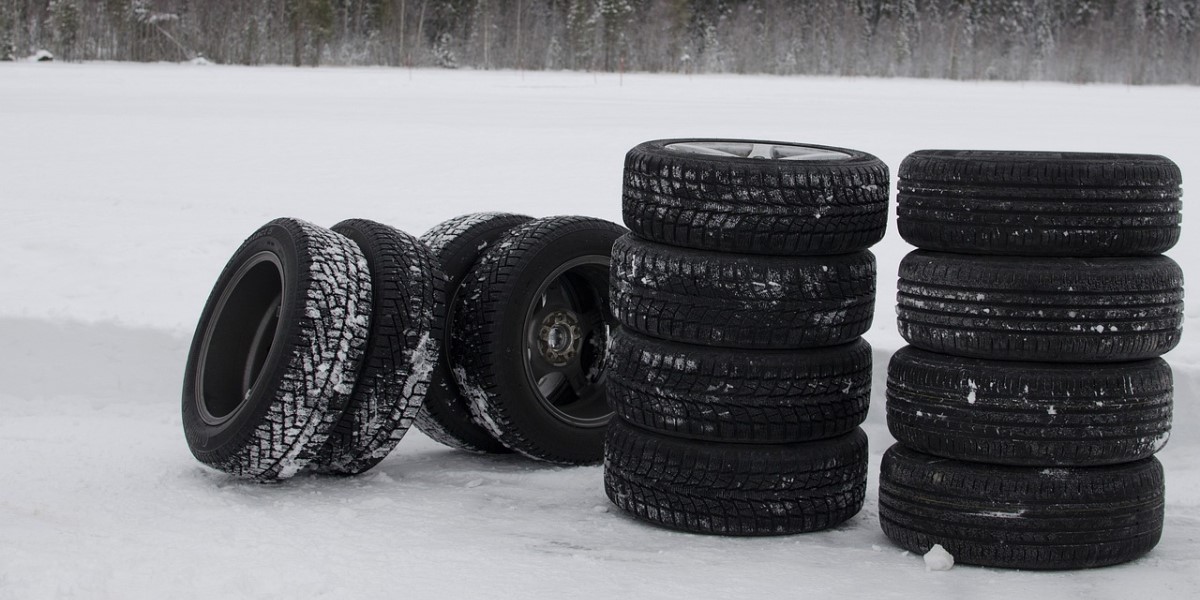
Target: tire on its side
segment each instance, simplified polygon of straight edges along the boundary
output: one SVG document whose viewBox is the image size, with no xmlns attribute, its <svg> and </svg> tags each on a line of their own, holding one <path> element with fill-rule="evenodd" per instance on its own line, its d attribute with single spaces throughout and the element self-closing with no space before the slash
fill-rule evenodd
<svg viewBox="0 0 1200 600">
<path fill-rule="evenodd" d="M 669 435 L 708 441 L 780 444 L 828 438 L 848 433 L 862 423 L 869 409 L 871 382 L 871 346 L 861 339 L 842 345 L 808 350 L 745 350 L 714 348 L 657 340 L 618 327 L 613 334 L 609 352 L 608 398 L 617 416 L 639 427 Z"/>
<path fill-rule="evenodd" d="M 186 365 L 182 397 L 182 423 L 189 448 L 198 461 L 235 476 L 260 480 L 285 479 L 307 465 L 324 445 L 348 402 L 361 364 L 370 324 L 371 284 L 366 258 L 348 238 L 303 221 L 282 217 L 262 226 L 243 243 L 222 271 L 201 314 Z"/>
<path fill-rule="evenodd" d="M 450 338 L 453 328 L 451 321 L 456 308 L 461 302 L 460 286 L 486 249 L 506 232 L 519 225 L 532 220 L 529 216 L 504 213 L 472 213 L 444 221 L 424 233 L 420 239 L 435 255 L 446 277 L 446 303 L 439 308 L 438 315 L 443 320 L 440 358 L 431 375 L 432 379 L 422 410 L 418 413 L 415 423 L 418 429 L 434 440 L 446 446 L 471 452 L 500 454 L 512 452 L 473 420 L 468 402 L 451 373 Z"/>
<path fill-rule="evenodd" d="M 835 345 L 852 341 L 870 328 L 874 311 L 876 262 L 869 250 L 843 255 L 807 257 L 757 256 L 680 248 L 649 242 L 628 234 L 617 241 L 612 254 L 612 302 L 615 315 L 624 326 L 643 334 L 672 341 L 731 348 L 790 349 Z"/>
<path fill-rule="evenodd" d="M 910 344 L 929 351 L 966 357 L 1021 361 L 1087 363 L 1132 361 L 1157 357 L 1176 347 L 1183 325 L 1183 275 L 1180 266 L 1166 256 L 1131 258 L 1024 258 L 1018 262 L 1006 257 L 973 256 L 917 250 L 901 260 L 898 287 L 898 330 Z"/>
<path fill-rule="evenodd" d="M 623 219 L 632 232 L 645 239 L 676 246 L 727 252 L 775 255 L 847 254 L 865 249 L 882 239 L 886 226 L 890 182 L 887 167 L 880 159 L 861 151 L 824 146 L 752 140 L 672 139 L 643 142 L 629 151 L 625 159 L 623 197 Z M 779 150 L 809 154 L 802 161 L 777 155 Z"/>
<path fill-rule="evenodd" d="M 939 150 L 922 150 L 909 155 L 900 165 L 898 191 L 898 229 L 903 239 L 922 249 L 959 253 L 1040 256 L 1135 256 L 1160 254 L 1173 247 L 1180 237 L 1181 173 L 1177 164 L 1162 156 L 1130 154 Z"/>
<path fill-rule="evenodd" d="M 1159 542 L 1164 516 L 1164 483 L 1162 466 L 1155 457 L 1118 465 L 1082 468 L 1053 468 L 998 466 L 950 460 L 914 451 L 897 444 L 884 453 L 881 469 L 879 495 L 880 523 L 885 534 L 898 546 L 917 553 L 925 553 L 935 544 L 941 544 L 959 563 L 994 567 L 1032 569 L 1079 569 L 1123 563 L 1142 556 Z"/>
<path fill-rule="evenodd" d="M 349 475 L 361 473 L 375 466 L 393 450 L 408 430 L 421 407 L 430 384 L 431 374 L 438 362 L 444 319 L 440 316 L 445 302 L 445 279 L 433 253 L 413 236 L 386 225 L 364 219 L 349 219 L 334 225 L 331 230 L 352 240 L 364 252 L 371 275 L 373 295 L 370 333 L 363 366 L 342 419 L 333 430 L 325 447 L 310 465 L 323 472 Z"/>
<path fill-rule="evenodd" d="M 605 355 L 612 318 L 608 303 L 609 260 L 612 244 L 626 229 L 607 221 L 579 216 L 558 216 L 529 221 L 509 231 L 486 251 L 462 285 L 462 301 L 455 316 L 451 353 L 457 385 L 467 398 L 476 421 L 507 447 L 528 457 L 564 464 L 595 463 L 601 459 L 605 428 L 613 413 L 605 401 Z"/>
<path fill-rule="evenodd" d="M 604 472 L 606 494 L 615 505 L 636 518 L 668 528 L 695 533 L 750 536 L 794 534 L 827 529 L 843 522 L 860 512 L 865 496 L 868 459 L 866 434 L 860 429 L 835 438 L 796 444 L 753 444 L 711 443 L 652 433 L 615 418 L 609 429 Z"/>
<path fill-rule="evenodd" d="M 1150 457 L 1166 444 L 1171 426 L 1173 385 L 1171 367 L 1162 359 L 1110 364 L 1101 369 L 1089 364 L 1058 364 L 993 361 L 954 357 L 905 347 L 894 354 L 888 367 L 887 418 L 891 434 L 908 448 L 942 457 L 996 464 L 1039 466 L 1092 466 L 1130 462 Z"/>
</svg>

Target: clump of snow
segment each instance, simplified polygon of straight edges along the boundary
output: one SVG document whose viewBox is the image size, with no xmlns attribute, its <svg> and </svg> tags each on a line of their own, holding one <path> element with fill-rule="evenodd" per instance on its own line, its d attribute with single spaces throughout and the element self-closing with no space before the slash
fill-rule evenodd
<svg viewBox="0 0 1200 600">
<path fill-rule="evenodd" d="M 410 354 L 409 361 L 411 368 L 409 375 L 406 379 L 403 388 L 403 394 L 405 398 L 411 398 L 418 383 L 429 382 L 432 371 L 437 363 L 437 359 L 440 348 L 438 343 L 430 337 L 429 332 L 424 332 L 417 345 Z"/>
<path fill-rule="evenodd" d="M 969 379 L 967 383 L 968 391 L 967 400 L 968 404 L 974 404 L 977 399 L 976 393 L 978 388 L 976 383 L 973 379 Z"/>
<path fill-rule="evenodd" d="M 949 571 L 954 565 L 954 558 L 941 544 L 934 544 L 932 548 L 923 556 L 927 571 Z"/>
<path fill-rule="evenodd" d="M 53 54 L 47 50 L 40 49 L 30 56 L 25 59 L 30 62 L 49 62 L 54 60 L 55 58 Z"/>
<path fill-rule="evenodd" d="M 188 61 L 189 64 L 199 66 L 207 66 L 212 64 L 211 62 L 202 56 L 198 56 Z"/>
</svg>

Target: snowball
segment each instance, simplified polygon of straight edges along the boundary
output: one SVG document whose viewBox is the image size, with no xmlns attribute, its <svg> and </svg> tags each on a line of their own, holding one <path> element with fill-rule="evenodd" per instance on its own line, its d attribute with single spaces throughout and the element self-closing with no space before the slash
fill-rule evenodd
<svg viewBox="0 0 1200 600">
<path fill-rule="evenodd" d="M 951 569 L 954 564 L 954 557 L 939 544 L 935 544 L 924 556 L 924 560 L 927 571 L 946 571 Z"/>
</svg>

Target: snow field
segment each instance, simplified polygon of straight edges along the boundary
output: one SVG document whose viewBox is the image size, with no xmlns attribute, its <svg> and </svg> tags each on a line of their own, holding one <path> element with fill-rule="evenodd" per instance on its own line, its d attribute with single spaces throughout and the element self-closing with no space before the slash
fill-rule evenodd
<svg viewBox="0 0 1200 600">
<path fill-rule="evenodd" d="M 851 79 L 544 73 L 210 67 L 167 65 L 12 63 L 0 69 L 0 274 L 0 562 L 0 600 L 9 598 L 388 597 L 601 598 L 618 594 L 654 598 L 764 596 L 843 597 L 869 590 L 874 597 L 1192 597 L 1200 588 L 1200 303 L 1189 302 L 1182 346 L 1166 356 L 1176 372 L 1176 429 L 1160 457 L 1166 467 L 1168 504 L 1164 540 L 1147 558 L 1117 567 L 1082 572 L 1031 573 L 956 566 L 950 572 L 927 572 L 922 557 L 900 553 L 879 531 L 876 502 L 879 457 L 891 442 L 883 417 L 884 372 L 889 354 L 901 346 L 893 316 L 896 264 L 910 248 L 891 230 L 876 248 L 880 276 L 875 326 L 865 337 L 875 348 L 874 397 L 867 425 L 872 451 L 868 502 L 862 513 L 836 530 L 778 539 L 728 539 L 679 534 L 645 526 L 617 512 L 603 495 L 600 467 L 564 469 L 513 457 L 482 457 L 445 449 L 413 431 L 378 468 L 358 478 L 301 477 L 278 486 L 243 483 L 202 467 L 188 453 L 179 421 L 179 386 L 191 331 L 218 272 L 244 237 L 275 216 L 295 216 L 328 226 L 349 216 L 374 219 L 418 234 L 447 217 L 484 210 L 620 218 L 621 163 L 625 151 L 643 140 L 683 136 L 744 137 L 810 142 L 862 149 L 880 156 L 895 171 L 904 155 L 919 148 L 974 148 L 1164 153 L 1182 166 L 1186 189 L 1200 171 L 1194 114 L 1200 89 Z M 1191 282 L 1200 282 L 1200 245 L 1187 222 L 1182 242 L 1172 253 Z"/>
</svg>

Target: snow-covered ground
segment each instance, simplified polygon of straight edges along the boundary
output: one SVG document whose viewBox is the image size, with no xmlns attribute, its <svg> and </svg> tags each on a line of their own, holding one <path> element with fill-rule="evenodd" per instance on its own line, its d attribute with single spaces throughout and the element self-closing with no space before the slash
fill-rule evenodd
<svg viewBox="0 0 1200 600">
<path fill-rule="evenodd" d="M 1164 539 L 1150 555 L 1128 565 L 1082 572 L 1017 572 L 957 566 L 947 572 L 927 572 L 921 557 L 903 554 L 881 535 L 875 502 L 879 455 L 892 442 L 883 421 L 882 380 L 887 357 L 900 346 L 893 315 L 896 265 L 908 248 L 893 231 L 876 249 L 881 276 L 877 320 L 867 339 L 875 346 L 876 391 L 868 424 L 873 457 L 867 507 L 836 531 L 772 539 L 732 539 L 671 533 L 635 522 L 611 508 L 602 491 L 600 467 L 556 468 L 513 457 L 482 457 L 446 450 L 413 431 L 381 466 L 360 478 L 336 479 L 302 476 L 281 485 L 244 484 L 207 469 L 190 457 L 181 432 L 178 391 L 191 329 L 216 275 L 242 238 L 268 219 L 286 214 L 328 225 L 347 217 L 373 218 L 416 233 L 457 214 L 482 210 L 593 215 L 619 221 L 622 154 L 641 140 L 677 136 L 755 137 L 850 146 L 877 154 L 894 169 L 908 152 L 921 148 L 1057 149 L 1161 153 L 1179 162 L 1187 179 L 1200 177 L 1200 89 L 759 77 L 616 75 L 102 64 L 0 64 L 0 507 L 0 598 L 388 597 L 593 598 L 927 597 L 932 598 L 1192 598 L 1200 591 L 1200 304 L 1191 301 L 1183 345 L 1167 357 L 1176 369 L 1176 430 L 1160 457 L 1167 469 L 1168 501 Z M 1200 238 L 1189 226 L 1173 256 L 1200 285 Z"/>
</svg>

